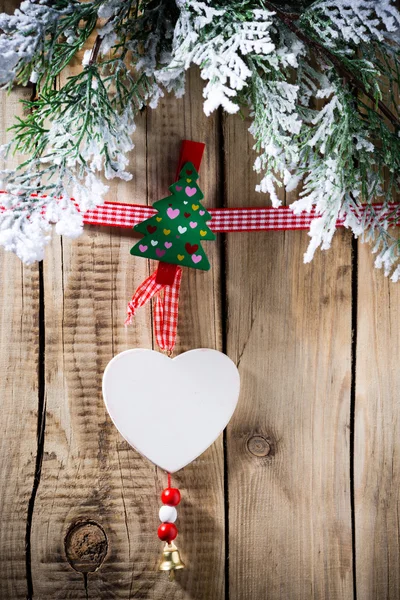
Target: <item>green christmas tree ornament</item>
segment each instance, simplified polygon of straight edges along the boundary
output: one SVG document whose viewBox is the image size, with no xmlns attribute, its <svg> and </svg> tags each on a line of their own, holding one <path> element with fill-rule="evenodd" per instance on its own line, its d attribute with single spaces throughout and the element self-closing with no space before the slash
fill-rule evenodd
<svg viewBox="0 0 400 600">
<path fill-rule="evenodd" d="M 132 255 L 139 256 L 167 263 L 204 270 L 210 270 L 210 264 L 201 244 L 202 240 L 215 240 L 215 235 L 207 224 L 212 218 L 210 214 L 200 202 L 205 197 L 197 184 L 198 174 L 192 163 L 188 161 L 183 167 L 179 176 L 179 180 L 169 187 L 171 195 L 154 203 L 153 207 L 159 212 L 155 215 L 135 226 L 134 230 L 145 235 L 130 251 Z"/>
</svg>

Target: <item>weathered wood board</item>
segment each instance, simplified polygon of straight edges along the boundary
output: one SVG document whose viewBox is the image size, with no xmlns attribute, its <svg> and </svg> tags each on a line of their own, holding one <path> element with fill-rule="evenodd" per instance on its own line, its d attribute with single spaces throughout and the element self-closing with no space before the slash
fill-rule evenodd
<svg viewBox="0 0 400 600">
<path fill-rule="evenodd" d="M 242 380 L 241 402 L 228 429 L 227 457 L 229 489 L 229 571 L 230 599 L 250 598 L 347 600 L 353 597 L 351 516 L 349 479 L 350 457 L 349 439 L 351 368 L 351 249 L 349 236 L 342 232 L 337 237 L 329 254 L 318 254 L 310 265 L 302 265 L 302 256 L 308 244 L 306 232 L 270 232 L 266 233 L 228 234 L 226 263 L 228 315 L 227 350 L 239 366 Z M 229 117 L 225 124 L 227 198 L 230 206 L 242 205 L 243 197 L 249 206 L 262 205 L 266 200 L 254 192 L 256 177 L 249 177 L 254 157 L 246 131 L 249 123 Z"/>
<path fill-rule="evenodd" d="M 39 366 L 41 342 L 40 338 L 39 265 L 23 266 L 16 256 L 2 252 L 1 259 L 0 364 L 0 394 L 2 430 L 0 442 L 1 470 L 0 503 L 1 524 L 0 531 L 0 561 L 1 567 L 0 598 L 24 598 L 30 583 L 30 554 L 29 533 L 32 515 L 32 505 L 37 487 L 35 480 L 37 448 L 41 441 L 42 430 L 39 412 L 43 399 Z M 7 97 L 7 101 L 0 104 L 0 144 L 8 142 L 12 133 L 5 132 L 15 116 L 23 111 L 19 99 L 29 99 L 30 91 L 17 89 Z"/>
<path fill-rule="evenodd" d="M 179 544 L 186 567 L 172 584 L 156 570 L 162 547 L 157 538 L 159 495 L 166 477 L 128 446 L 107 417 L 101 394 L 101 374 L 112 356 L 128 347 L 154 347 L 151 309 L 142 309 L 131 328 L 123 328 L 127 300 L 154 266 L 129 255 L 134 233 L 108 228 L 87 227 L 80 240 L 71 241 L 54 236 L 43 264 L 23 268 L 16 257 L 0 251 L 2 277 L 0 351 L 3 428 L 1 444 L 0 600 L 168 599 L 185 600 L 364 600 L 400 597 L 398 516 L 398 401 L 399 289 L 374 270 L 368 247 L 354 248 L 346 231 L 337 234 L 331 251 L 317 254 L 310 266 L 301 262 L 308 240 L 306 232 L 281 232 L 228 234 L 206 248 L 213 267 L 209 273 L 185 272 L 181 298 L 177 353 L 200 346 L 223 349 L 238 365 L 242 379 L 241 401 L 226 434 L 196 461 L 173 478 L 184 495 L 179 511 Z M 247 120 L 216 114 L 207 120 L 202 111 L 201 80 L 193 70 L 184 99 L 163 98 L 157 111 L 147 111 L 139 117 L 131 161 L 132 181 L 112 184 L 108 197 L 113 201 L 151 203 L 165 194 L 175 170 L 182 138 L 204 141 L 208 145 L 200 173 L 206 206 L 255 206 L 268 201 L 253 191 L 257 179 L 251 170 L 254 155 Z M 20 108 L 16 100 L 27 91 L 15 90 L 0 106 L 1 136 Z"/>
<path fill-rule="evenodd" d="M 400 469 L 400 373 L 398 367 L 398 358 L 400 350 L 400 288 L 383 277 L 383 273 L 373 268 L 373 258 L 367 245 L 360 244 L 358 262 L 358 286 L 355 423 L 354 473 L 355 531 L 355 548 L 358 597 L 377 600 L 382 598 L 393 600 L 400 598 L 400 519 L 399 513 L 400 491 L 399 483 Z"/>
<path fill-rule="evenodd" d="M 44 265 L 44 298 L 46 330 L 46 359 L 45 363 L 47 410 L 43 468 L 35 508 L 32 544 L 34 569 L 37 574 L 34 591 L 39 597 L 104 598 L 156 597 L 171 598 L 218 598 L 223 593 L 224 577 L 224 530 L 223 465 L 222 442 L 215 444 L 199 461 L 175 476 L 183 493 L 188 489 L 188 500 L 180 510 L 180 541 L 186 561 L 201 564 L 211 575 L 204 583 L 197 569 L 186 570 L 175 586 L 156 571 L 162 548 L 157 538 L 159 494 L 166 481 L 164 475 L 130 448 L 121 438 L 106 414 L 101 392 L 102 372 L 113 355 L 130 347 L 152 347 L 150 309 L 141 311 L 131 329 L 124 329 L 124 314 L 128 298 L 149 272 L 149 265 L 130 256 L 129 251 L 134 241 L 133 234 L 89 227 L 78 244 L 54 238 Z M 204 169 L 209 175 L 204 189 L 210 204 L 216 203 L 218 188 L 216 176 L 218 170 L 218 119 L 207 120 L 201 111 L 201 95 L 197 92 L 197 101 L 164 99 L 158 111 L 141 117 L 134 137 L 136 148 L 132 156 L 133 182 L 114 185 L 109 198 L 124 202 L 153 201 L 164 196 L 175 173 L 181 138 L 204 138 L 209 149 Z M 214 266 L 213 276 L 190 274 L 183 286 L 178 351 L 195 346 L 221 347 L 218 245 L 211 250 Z M 107 539 L 108 555 L 97 573 L 87 577 L 72 570 L 65 558 L 68 553 L 88 552 L 84 541 L 88 531 L 99 536 L 96 552 L 86 558 L 84 570 L 96 567 L 98 546 L 107 543 L 91 521 L 103 527 Z M 82 529 L 73 539 L 73 547 L 63 542 L 69 528 L 78 522 Z M 205 488 L 213 500 L 208 508 L 200 505 Z M 196 317 L 195 306 L 202 303 L 202 318 Z M 197 535 L 199 522 L 204 530 L 204 539 Z M 194 94 L 200 83 L 196 77 L 192 85 Z M 187 119 L 182 123 L 182 112 Z"/>
</svg>

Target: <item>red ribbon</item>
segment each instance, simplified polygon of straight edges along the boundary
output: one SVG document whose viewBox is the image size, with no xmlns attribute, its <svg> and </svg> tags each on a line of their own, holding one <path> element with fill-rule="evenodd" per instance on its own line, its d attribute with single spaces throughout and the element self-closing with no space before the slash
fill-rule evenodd
<svg viewBox="0 0 400 600">
<path fill-rule="evenodd" d="M 157 270 L 139 286 L 127 308 L 126 326 L 131 323 L 137 309 L 145 304 L 152 298 L 156 299 L 154 315 L 155 335 L 157 343 L 160 349 L 172 353 L 176 340 L 179 300 L 179 294 L 182 275 L 182 268 L 174 264 L 160 262 Z M 204 151 L 205 144 L 188 140 L 183 140 L 177 170 L 176 181 L 184 164 L 190 162 L 194 165 L 195 169 L 199 171 Z M 147 216 L 143 216 L 140 220 L 144 220 Z"/>
<path fill-rule="evenodd" d="M 160 349 L 172 353 L 176 339 L 180 285 L 182 276 L 182 268 L 171 264 L 159 263 L 159 268 L 139 286 L 128 306 L 128 314 L 125 324 L 130 324 L 137 309 L 145 304 L 152 298 L 156 299 L 154 315 L 155 335 Z M 210 225 L 214 232 L 282 230 L 308 229 L 312 220 L 319 217 L 316 213 L 295 215 L 288 207 L 277 209 L 267 207 L 244 208 L 231 208 L 209 209 L 212 219 Z M 157 213 L 152 207 L 107 202 L 84 215 L 84 224 L 109 225 L 123 227 L 131 227 Z M 184 163 L 191 161 L 199 172 L 205 144 L 185 140 L 182 144 L 176 179 Z M 383 206 L 375 205 L 374 210 L 379 213 Z M 364 217 L 372 209 L 366 205 Z M 338 220 L 337 226 L 343 226 L 343 220 Z M 394 205 L 387 208 L 387 214 L 393 209 Z"/>
<path fill-rule="evenodd" d="M 260 231 L 297 230 L 308 230 L 313 219 L 318 218 L 316 212 L 295 214 L 289 207 L 285 206 L 276 209 L 271 207 L 209 208 L 208 210 L 212 217 L 212 221 L 208 223 L 213 232 L 237 232 Z M 90 225 L 98 225 L 122 228 L 130 228 L 154 215 L 157 211 L 151 207 L 143 205 L 118 203 L 107 201 L 102 205 L 84 214 L 84 223 Z M 385 214 L 390 214 L 398 208 L 398 204 L 391 203 L 386 206 Z M 383 208 L 383 204 L 373 204 L 373 210 L 378 216 Z M 367 217 L 371 209 L 367 204 L 362 210 L 362 217 Z M 337 220 L 337 227 L 344 227 L 344 220 Z M 394 222 L 394 217 L 389 217 L 389 223 Z"/>
<path fill-rule="evenodd" d="M 156 340 L 161 350 L 172 352 L 175 345 L 177 328 L 179 295 L 182 273 L 182 267 L 160 262 L 158 270 L 141 283 L 128 305 L 126 325 L 130 324 L 137 310 L 153 298 L 155 299 L 154 323 Z M 220 208 L 208 209 L 213 219 L 208 224 L 214 232 L 232 232 L 282 230 L 301 230 L 308 229 L 313 219 L 318 218 L 316 212 L 295 214 L 287 206 L 276 209 L 269 207 L 258 207 L 244 208 Z M 155 214 L 156 210 L 148 206 L 122 203 L 106 202 L 93 210 L 86 212 L 83 219 L 85 224 L 130 228 Z M 182 166 L 187 162 L 192 162 L 198 172 L 199 171 L 205 145 L 201 143 L 183 140 L 177 171 L 177 179 Z M 372 210 L 383 219 L 382 205 L 377 204 L 372 207 L 367 206 L 363 207 L 363 218 L 368 218 L 368 213 Z M 389 224 L 395 220 L 393 214 L 398 205 L 393 203 L 385 207 L 385 214 L 389 216 Z M 337 220 L 337 227 L 343 227 L 344 220 Z"/>
<path fill-rule="evenodd" d="M 160 349 L 172 352 L 175 346 L 177 329 L 178 313 L 180 287 L 182 276 L 182 267 L 177 267 L 174 281 L 172 285 L 165 285 L 163 289 L 163 296 L 158 295 L 155 308 L 154 319 L 156 340 Z"/>
<path fill-rule="evenodd" d="M 182 268 L 177 266 L 174 280 L 172 285 L 164 285 L 157 282 L 157 271 L 141 283 L 128 305 L 125 325 L 131 324 L 138 308 L 143 306 L 152 298 L 156 299 L 154 315 L 155 335 L 157 343 L 161 350 L 172 352 L 175 346 L 176 338 L 178 316 L 179 296 L 182 273 Z"/>
</svg>

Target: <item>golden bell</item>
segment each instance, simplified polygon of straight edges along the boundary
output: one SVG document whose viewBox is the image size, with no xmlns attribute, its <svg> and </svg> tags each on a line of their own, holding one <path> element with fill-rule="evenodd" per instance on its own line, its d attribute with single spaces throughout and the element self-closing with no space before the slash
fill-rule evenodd
<svg viewBox="0 0 400 600">
<path fill-rule="evenodd" d="M 164 547 L 162 559 L 159 568 L 160 571 L 169 571 L 169 579 L 172 580 L 174 579 L 174 571 L 179 570 L 185 568 L 185 566 L 181 560 L 179 552 L 177 548 L 174 543 L 166 543 Z"/>
</svg>

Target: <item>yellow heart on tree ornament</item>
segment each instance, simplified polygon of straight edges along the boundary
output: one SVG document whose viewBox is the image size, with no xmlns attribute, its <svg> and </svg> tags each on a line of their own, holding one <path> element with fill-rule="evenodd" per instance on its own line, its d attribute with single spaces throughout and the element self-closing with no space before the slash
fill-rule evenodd
<svg viewBox="0 0 400 600">
<path fill-rule="evenodd" d="M 192 208 L 195 212 L 196 211 L 199 209 L 199 205 L 195 204 L 192 204 Z"/>
<path fill-rule="evenodd" d="M 162 218 L 160 217 L 156 217 L 156 221 L 159 222 L 163 221 L 162 220 Z"/>
<path fill-rule="evenodd" d="M 166 235 L 166 236 L 170 234 L 171 232 L 171 230 L 165 229 L 163 231 L 164 235 Z"/>
<path fill-rule="evenodd" d="M 179 261 L 182 261 L 184 259 L 184 255 L 178 254 L 177 257 Z"/>
<path fill-rule="evenodd" d="M 191 183 L 192 179 L 186 179 L 187 183 Z"/>
<path fill-rule="evenodd" d="M 201 230 L 200 231 L 200 234 L 203 238 L 207 233 L 207 231 Z"/>
</svg>

